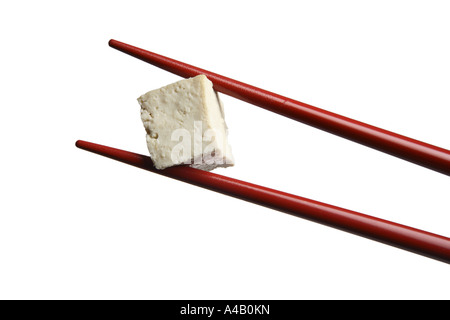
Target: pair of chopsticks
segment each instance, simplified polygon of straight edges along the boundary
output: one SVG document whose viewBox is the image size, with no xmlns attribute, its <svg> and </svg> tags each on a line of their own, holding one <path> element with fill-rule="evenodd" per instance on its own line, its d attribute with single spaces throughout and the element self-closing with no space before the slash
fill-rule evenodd
<svg viewBox="0 0 450 320">
<path fill-rule="evenodd" d="M 450 238 L 327 204 L 209 172 L 183 166 L 169 168 L 162 170 L 155 169 L 150 157 L 93 143 L 79 140 L 75 144 L 79 148 L 165 176 L 283 212 L 345 231 L 450 264 Z M 109 46 L 163 69 L 183 77 L 191 77 L 201 74 L 206 75 L 213 83 L 215 90 L 312 126 L 351 140 L 444 174 L 450 175 L 450 151 L 403 136 L 290 99 L 172 59 L 114 40 L 109 40 Z"/>
</svg>

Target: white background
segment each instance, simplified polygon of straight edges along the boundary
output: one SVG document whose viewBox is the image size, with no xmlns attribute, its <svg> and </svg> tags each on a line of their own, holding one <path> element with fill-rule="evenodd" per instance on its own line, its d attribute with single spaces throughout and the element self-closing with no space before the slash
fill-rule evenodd
<svg viewBox="0 0 450 320">
<path fill-rule="evenodd" d="M 11 299 L 450 299 L 450 270 L 448 264 L 137 169 L 76 148 L 75 141 L 81 139 L 144 154 L 148 153 L 136 98 L 147 91 L 182 79 L 108 47 L 108 40 L 114 38 L 334 112 L 442 147 L 450 149 L 450 18 L 450 3 L 443 1 L 190 1 L 3 1 L 0 7 L 0 53 L 1 107 L 0 298 Z M 450 181 L 449 177 L 340 138 L 222 95 L 237 166 L 215 172 L 447 236 L 450 232 Z"/>
</svg>

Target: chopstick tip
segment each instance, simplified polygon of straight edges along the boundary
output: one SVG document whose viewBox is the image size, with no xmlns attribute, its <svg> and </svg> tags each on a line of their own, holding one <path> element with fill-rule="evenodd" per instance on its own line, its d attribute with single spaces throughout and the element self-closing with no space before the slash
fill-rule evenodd
<svg viewBox="0 0 450 320">
<path fill-rule="evenodd" d="M 82 149 L 85 145 L 86 143 L 86 142 L 82 140 L 78 140 L 75 142 L 75 146 Z"/>
<path fill-rule="evenodd" d="M 114 39 L 110 39 L 108 42 L 108 45 L 113 48 L 115 48 L 115 45 L 120 42 Z"/>
</svg>

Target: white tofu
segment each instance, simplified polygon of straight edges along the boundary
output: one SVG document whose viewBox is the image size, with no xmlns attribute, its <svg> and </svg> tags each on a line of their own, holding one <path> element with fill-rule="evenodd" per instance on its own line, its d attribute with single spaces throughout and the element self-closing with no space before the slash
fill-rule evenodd
<svg viewBox="0 0 450 320">
<path fill-rule="evenodd" d="M 147 146 L 155 168 L 160 169 L 183 164 L 196 168 L 209 171 L 217 167 L 226 167 L 234 165 L 234 160 L 228 140 L 228 133 L 224 117 L 223 106 L 219 98 L 218 93 L 213 90 L 212 82 L 203 74 L 195 77 L 179 81 L 149 92 L 138 98 L 141 108 L 141 117 L 146 133 Z"/>
</svg>

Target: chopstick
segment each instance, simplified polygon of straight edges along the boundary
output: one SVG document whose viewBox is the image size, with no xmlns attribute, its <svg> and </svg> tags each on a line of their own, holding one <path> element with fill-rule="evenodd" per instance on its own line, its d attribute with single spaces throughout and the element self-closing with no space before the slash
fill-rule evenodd
<svg viewBox="0 0 450 320">
<path fill-rule="evenodd" d="M 430 144 L 413 139 L 352 119 L 261 89 L 223 76 L 161 55 L 112 39 L 108 42 L 111 47 L 165 70 L 186 78 L 202 74 L 206 75 L 213 83 L 215 90 L 281 115 L 369 147 L 446 175 L 450 175 L 450 151 Z"/>
<path fill-rule="evenodd" d="M 77 147 L 121 162 L 171 178 L 256 204 L 335 228 L 434 259 L 450 264 L 450 238 L 356 212 L 265 187 L 210 172 L 200 170 L 185 166 L 176 166 L 161 170 L 155 169 L 150 157 L 114 148 L 85 141 L 79 140 L 75 143 Z"/>
</svg>

